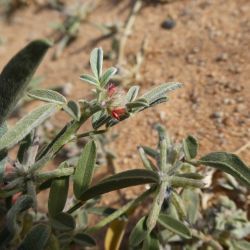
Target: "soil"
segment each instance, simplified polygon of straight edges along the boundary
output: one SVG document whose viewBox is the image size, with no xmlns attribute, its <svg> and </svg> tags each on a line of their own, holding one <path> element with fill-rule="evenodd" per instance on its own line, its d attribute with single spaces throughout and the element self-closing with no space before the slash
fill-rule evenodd
<svg viewBox="0 0 250 250">
<path fill-rule="evenodd" d="M 141 144 L 155 147 L 157 139 L 156 133 L 152 128 L 156 122 L 166 126 L 169 132 L 176 141 L 180 141 L 191 133 L 200 141 L 200 155 L 213 151 L 226 151 L 238 153 L 241 158 L 249 163 L 250 159 L 249 148 L 243 146 L 249 144 L 250 134 L 250 6 L 249 0 L 177 0 L 164 4 L 148 4 L 141 10 L 137 16 L 133 30 L 127 42 L 125 53 L 128 58 L 134 55 L 139 51 L 142 40 L 147 36 L 148 44 L 140 72 L 141 78 L 136 84 L 141 86 L 141 93 L 152 87 L 164 82 L 175 81 L 182 82 L 184 87 L 170 95 L 170 101 L 166 104 L 159 105 L 135 116 L 110 129 L 110 134 L 114 134 L 118 137 L 109 144 L 109 148 L 115 152 L 117 171 L 134 168 L 142 167 L 137 154 L 137 146 Z M 88 60 L 90 52 L 93 48 L 93 41 L 101 35 L 100 31 L 94 27 L 92 23 L 101 23 L 122 22 L 126 19 L 131 8 L 131 1 L 126 0 L 120 1 L 103 0 L 90 15 L 89 20 L 81 25 L 78 38 L 66 49 L 58 60 L 52 60 L 53 48 L 47 55 L 36 75 L 44 77 L 41 87 L 49 87 L 71 83 L 73 88 L 68 98 L 77 99 L 89 97 L 91 92 L 89 87 L 78 79 L 82 73 L 90 72 Z M 9 23 L 0 18 L 0 36 L 3 42 L 0 46 L 0 69 L 4 66 L 11 56 L 31 40 L 37 38 L 51 37 L 53 30 L 50 24 L 60 22 L 63 18 L 62 14 L 56 10 L 42 9 L 38 10 L 38 6 L 31 5 L 16 11 Z M 107 52 L 110 48 L 111 39 L 105 39 L 94 46 L 100 46 Z M 174 20 L 175 24 L 168 29 L 162 28 L 162 23 L 167 19 Z M 58 115 L 51 120 L 58 126 L 65 120 L 65 116 Z M 139 189 L 132 189 L 125 193 L 127 197 L 135 196 Z M 104 65 L 107 69 L 113 62 L 106 60 Z"/>
</svg>

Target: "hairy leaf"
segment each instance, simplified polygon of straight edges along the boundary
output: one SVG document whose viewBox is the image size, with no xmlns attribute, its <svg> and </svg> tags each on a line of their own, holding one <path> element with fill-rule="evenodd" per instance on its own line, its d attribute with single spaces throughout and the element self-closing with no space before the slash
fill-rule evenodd
<svg viewBox="0 0 250 250">
<path fill-rule="evenodd" d="M 73 238 L 73 242 L 74 242 L 79 245 L 86 247 L 92 247 L 96 245 L 96 243 L 94 239 L 89 235 L 84 233 L 78 233 L 76 234 L 75 234 Z"/>
<path fill-rule="evenodd" d="M 36 99 L 47 102 L 61 104 L 65 104 L 67 101 L 65 97 L 58 92 L 53 90 L 45 89 L 33 89 L 35 90 L 31 90 L 28 92 L 28 96 L 33 98 Z"/>
<path fill-rule="evenodd" d="M 117 69 L 113 67 L 112 67 L 108 69 L 102 76 L 100 80 L 100 83 L 102 87 L 105 87 L 113 75 L 115 75 L 117 71 Z"/>
<path fill-rule="evenodd" d="M 139 92 L 140 87 L 136 85 L 134 86 L 132 86 L 128 91 L 126 95 L 126 98 L 127 102 L 133 102 L 136 98 Z"/>
<path fill-rule="evenodd" d="M 59 213 L 55 216 L 51 218 L 50 217 L 51 224 L 53 228 L 62 231 L 73 231 L 75 228 L 75 222 L 74 218 L 70 215 L 66 213 L 60 212 L 62 213 Z"/>
<path fill-rule="evenodd" d="M 0 126 L 11 112 L 12 112 L 20 98 L 23 96 L 26 89 L 32 77 L 40 63 L 43 57 L 51 44 L 44 40 L 35 40 L 30 43 L 24 48 L 15 55 L 4 68 L 0 76 Z"/>
<path fill-rule="evenodd" d="M 54 216 L 59 213 L 63 211 L 67 198 L 68 191 L 69 185 L 69 176 L 68 176 L 60 178 L 56 179 L 55 178 L 52 182 L 49 195 L 48 204 L 48 209 L 49 215 L 53 217 Z M 58 167 L 60 168 L 67 167 L 67 163 L 65 162 Z"/>
<path fill-rule="evenodd" d="M 80 79 L 87 82 L 88 83 L 95 86 L 99 85 L 99 83 L 96 78 L 91 75 L 85 74 L 81 76 Z"/>
<path fill-rule="evenodd" d="M 96 154 L 97 154 L 95 141 L 91 140 L 91 141 L 87 143 L 83 150 L 78 162 L 73 178 L 74 182 L 74 194 L 77 199 L 79 199 L 84 192 L 86 191 L 90 184 L 91 183 L 95 165 L 96 161 Z"/>
<path fill-rule="evenodd" d="M 94 48 L 96 49 L 92 50 L 90 57 L 90 63 L 92 71 L 95 77 L 99 80 L 102 74 L 103 55 L 103 52 L 101 48 Z"/>
<path fill-rule="evenodd" d="M 207 166 L 213 167 L 225 172 L 233 176 L 249 188 L 250 188 L 250 169 L 237 155 L 229 153 L 223 152 L 214 152 L 202 157 L 198 162 Z"/>
<path fill-rule="evenodd" d="M 197 139 L 190 135 L 183 141 L 183 147 L 186 159 L 189 160 L 190 160 L 196 157 L 198 149 L 198 144 Z"/>
<path fill-rule="evenodd" d="M 37 108 L 17 122 L 15 126 L 9 129 L 0 139 L 0 151 L 5 148 L 9 148 L 13 146 L 21 140 L 27 135 L 35 128 L 41 124 L 43 122 L 50 116 L 58 110 L 59 106 L 55 104 L 50 103 L 43 106 L 41 106 Z"/>
<path fill-rule="evenodd" d="M 78 102 L 72 100 L 68 102 L 66 106 L 63 106 L 63 110 L 69 114 L 73 119 L 79 121 L 81 116 L 80 106 L 79 106 Z"/>
<path fill-rule="evenodd" d="M 158 218 L 158 223 L 170 231 L 186 239 L 190 239 L 191 237 L 191 233 L 188 227 L 187 227 L 181 222 L 169 216 L 164 214 L 160 214 L 160 215 Z"/>
<path fill-rule="evenodd" d="M 79 199 L 83 201 L 85 201 L 99 195 L 110 192 L 116 190 L 132 186 L 140 185 L 148 183 L 159 183 L 159 178 L 158 174 L 152 171 L 141 169 L 133 169 L 116 174 L 103 180 L 94 186 L 91 187 L 84 192 Z"/>
</svg>

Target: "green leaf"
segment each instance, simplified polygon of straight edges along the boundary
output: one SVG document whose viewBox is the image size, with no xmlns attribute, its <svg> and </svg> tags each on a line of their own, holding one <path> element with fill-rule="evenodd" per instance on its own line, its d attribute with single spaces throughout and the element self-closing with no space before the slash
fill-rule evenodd
<svg viewBox="0 0 250 250">
<path fill-rule="evenodd" d="M 68 102 L 66 106 L 63 106 L 63 110 L 69 114 L 74 120 L 79 121 L 81 116 L 80 106 L 79 106 L 78 102 L 76 102 L 72 100 Z"/>
<path fill-rule="evenodd" d="M 56 91 L 52 90 L 44 89 L 33 89 L 35 90 L 31 90 L 28 92 L 28 96 L 33 98 L 36 99 L 47 102 L 52 103 L 62 104 L 62 105 L 66 103 L 67 101 L 65 97 Z"/>
<path fill-rule="evenodd" d="M 189 160 L 190 160 L 196 157 L 198 149 L 198 144 L 197 139 L 190 135 L 183 141 L 183 147 L 186 159 Z"/>
<path fill-rule="evenodd" d="M 102 87 L 105 87 L 113 75 L 115 75 L 117 71 L 117 69 L 113 67 L 112 67 L 108 69 L 102 76 L 100 80 L 100 83 Z"/>
<path fill-rule="evenodd" d="M 161 249 L 160 246 L 159 240 L 158 240 L 156 235 L 153 233 L 149 234 L 148 234 L 145 240 L 145 249 L 152 250 L 159 250 Z"/>
<path fill-rule="evenodd" d="M 2 124 L 15 107 L 20 98 L 23 96 L 26 89 L 30 81 L 41 61 L 46 52 L 51 45 L 48 41 L 42 40 L 35 40 L 30 43 L 24 48 L 15 55 L 4 68 L 0 76 L 0 125 Z"/>
<path fill-rule="evenodd" d="M 137 112 L 139 109 L 143 109 L 150 106 L 149 105 L 149 104 L 145 98 L 140 98 L 138 99 L 133 102 L 127 103 L 126 106 L 128 110 L 135 111 L 132 109 L 136 109 Z"/>
<path fill-rule="evenodd" d="M 94 239 L 90 236 L 88 234 L 82 233 L 78 233 L 76 234 L 75 234 L 73 238 L 73 242 L 79 245 L 86 247 L 92 247 L 96 245 L 96 243 Z"/>
<path fill-rule="evenodd" d="M 102 74 L 103 55 L 103 52 L 101 48 L 94 48 L 96 49 L 92 50 L 90 57 L 90 63 L 92 71 L 95 77 L 99 80 Z"/>
<path fill-rule="evenodd" d="M 171 197 L 171 201 L 176 209 L 177 213 L 178 213 L 178 217 L 182 220 L 186 219 L 187 215 L 186 208 L 181 197 L 175 192 L 172 192 Z"/>
<path fill-rule="evenodd" d="M 158 161 L 159 161 L 160 153 L 157 151 L 151 148 L 146 146 L 142 146 L 143 149 L 146 154 Z"/>
<path fill-rule="evenodd" d="M 158 174 L 152 171 L 141 169 L 133 169 L 116 174 L 103 180 L 94 186 L 91 187 L 84 192 L 79 199 L 83 201 L 89 200 L 90 199 L 96 196 L 116 190 L 132 186 L 140 185 L 148 183 L 159 183 L 159 178 Z"/>
<path fill-rule="evenodd" d="M 52 182 L 49 195 L 48 204 L 48 209 L 49 215 L 53 217 L 54 216 L 63 211 L 67 199 L 69 184 L 69 176 L 68 176 L 60 178 L 56 179 L 55 178 Z M 67 163 L 65 162 L 58 167 L 61 168 L 68 167 Z"/>
<path fill-rule="evenodd" d="M 160 214 L 160 215 L 158 218 L 158 223 L 161 225 L 165 228 L 174 233 L 186 239 L 190 239 L 191 237 L 191 233 L 188 227 L 187 227 L 181 222 L 169 216 L 164 214 Z"/>
<path fill-rule="evenodd" d="M 126 95 L 126 98 L 127 102 L 133 102 L 136 98 L 139 92 L 140 87 L 136 85 L 134 86 L 132 86 L 128 91 Z"/>
<path fill-rule="evenodd" d="M 249 188 L 250 188 L 250 169 L 237 155 L 229 153 L 223 152 L 214 152 L 202 157 L 198 162 L 198 163 L 203 164 L 207 166 L 213 167 L 220 170 L 225 172 L 233 176 Z"/>
<path fill-rule="evenodd" d="M 34 226 L 24 239 L 20 246 L 19 246 L 18 250 L 32 250 L 36 249 L 37 250 L 41 250 L 45 249 L 45 247 L 48 241 L 50 236 L 51 230 L 48 225 L 43 224 L 39 224 L 35 226 Z"/>
<path fill-rule="evenodd" d="M 94 129 L 97 129 L 103 125 L 107 123 L 108 120 L 109 122 L 110 118 L 106 113 L 106 112 L 102 110 L 100 111 L 99 111 L 92 116 L 92 125 Z"/>
<path fill-rule="evenodd" d="M 1 125 L 0 126 L 0 138 L 7 132 L 8 128 L 7 127 L 7 123 L 5 122 Z"/>
<path fill-rule="evenodd" d="M 0 151 L 5 148 L 9 148 L 13 146 L 20 141 L 34 129 L 47 119 L 50 116 L 58 110 L 59 106 L 56 104 L 46 104 L 46 105 L 38 107 L 30 113 L 25 116 L 20 120 L 16 123 L 16 125 L 8 130 L 0 139 Z"/>
<path fill-rule="evenodd" d="M 51 218 L 50 217 L 51 224 L 53 228 L 62 231 L 73 231 L 75 228 L 75 222 L 74 218 L 70 215 L 66 213 L 60 212 L 62 213 L 59 213 L 55 216 Z"/>
<path fill-rule="evenodd" d="M 246 240 L 232 240 L 232 246 L 233 248 L 231 249 L 238 250 L 249 250 L 250 248 L 250 242 Z"/>
<path fill-rule="evenodd" d="M 181 87 L 183 85 L 180 83 L 171 82 L 169 83 L 165 83 L 159 86 L 158 86 L 147 92 L 143 95 L 140 97 L 146 99 L 150 105 L 155 104 L 155 102 L 156 102 L 162 98 L 165 98 L 166 94 L 171 91 L 172 91 Z"/>
<path fill-rule="evenodd" d="M 139 245 L 147 236 L 148 232 L 147 231 L 146 220 L 147 218 L 145 216 L 141 218 L 137 223 L 130 234 L 129 240 L 129 244 L 131 247 L 135 247 Z"/>
<path fill-rule="evenodd" d="M 77 199 L 79 199 L 83 193 L 87 190 L 92 180 L 92 178 L 96 161 L 96 154 L 97 156 L 96 146 L 95 142 L 93 140 L 89 142 L 88 142 L 84 148 L 82 153 L 80 157 L 73 177 L 74 183 L 74 194 Z"/>
<path fill-rule="evenodd" d="M 85 74 L 81 76 L 80 79 L 87 82 L 88 83 L 92 85 L 97 86 L 99 85 L 99 83 L 96 78 L 90 75 L 86 74 Z"/>
</svg>

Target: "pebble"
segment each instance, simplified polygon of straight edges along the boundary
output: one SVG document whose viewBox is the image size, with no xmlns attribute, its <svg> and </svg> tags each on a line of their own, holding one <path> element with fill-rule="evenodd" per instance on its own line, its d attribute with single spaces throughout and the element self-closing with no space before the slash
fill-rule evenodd
<svg viewBox="0 0 250 250">
<path fill-rule="evenodd" d="M 218 62 L 222 62 L 223 61 L 224 62 L 228 60 L 228 54 L 226 53 L 222 53 L 216 57 L 216 61 Z"/>
<path fill-rule="evenodd" d="M 162 28 L 169 30 L 173 29 L 176 25 L 176 23 L 173 19 L 169 18 L 164 21 L 163 22 L 161 25 Z"/>
<path fill-rule="evenodd" d="M 236 103 L 236 101 L 234 99 L 226 98 L 223 100 L 224 104 L 228 105 L 232 105 Z"/>
</svg>

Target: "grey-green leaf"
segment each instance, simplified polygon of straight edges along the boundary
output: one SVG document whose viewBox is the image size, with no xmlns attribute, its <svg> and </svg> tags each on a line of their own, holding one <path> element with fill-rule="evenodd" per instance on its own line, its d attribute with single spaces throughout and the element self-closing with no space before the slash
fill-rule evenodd
<svg viewBox="0 0 250 250">
<path fill-rule="evenodd" d="M 67 177 L 64 177 L 56 179 L 53 180 L 51 185 L 50 190 L 48 202 L 48 209 L 49 215 L 53 217 L 54 216 L 63 211 L 67 199 L 69 184 L 69 176 L 65 176 Z M 68 167 L 67 163 L 65 162 L 58 167 L 61 168 Z"/>
<path fill-rule="evenodd" d="M 137 223 L 130 234 L 129 240 L 129 244 L 131 247 L 135 247 L 139 245 L 147 236 L 148 232 L 147 233 L 146 218 L 145 216 L 141 218 Z"/>
<path fill-rule="evenodd" d="M 188 227 L 186 226 L 181 222 L 173 218 L 172 217 L 165 214 L 160 214 L 160 216 L 158 218 L 158 223 L 163 226 L 163 227 L 176 234 L 186 239 L 190 239 L 191 237 L 191 233 Z"/>
<path fill-rule="evenodd" d="M 59 105 L 51 103 L 43 106 L 41 106 L 37 108 L 25 116 L 20 120 L 16 123 L 16 125 L 8 130 L 0 139 L 0 151 L 5 148 L 9 148 L 13 146 L 21 140 L 27 135 L 35 128 L 38 126 L 59 109 Z"/>
<path fill-rule="evenodd" d="M 186 159 L 189 160 L 190 160 L 196 157 L 198 150 L 198 144 L 197 139 L 190 135 L 183 141 L 183 148 L 185 155 Z"/>
<path fill-rule="evenodd" d="M 116 174 L 103 180 L 94 186 L 93 186 L 88 189 L 81 195 L 80 200 L 85 201 L 90 199 L 96 196 L 116 190 L 132 186 L 140 185 L 149 183 L 153 183 L 158 184 L 160 180 L 159 179 L 159 175 L 156 173 L 152 171 L 141 169 L 133 169 Z"/>
<path fill-rule="evenodd" d="M 145 240 L 145 249 L 154 250 L 159 250 L 161 249 L 160 246 L 159 240 L 158 240 L 156 235 L 153 233 L 149 234 L 148 234 Z"/>
<path fill-rule="evenodd" d="M 139 92 L 140 87 L 136 85 L 134 86 L 132 86 L 128 91 L 126 95 L 126 98 L 127 102 L 133 102 L 136 98 Z"/>
<path fill-rule="evenodd" d="M 147 92 L 143 95 L 142 94 L 141 98 L 145 98 L 151 106 L 153 104 L 162 98 L 165 98 L 167 93 L 176 89 L 180 88 L 182 85 L 181 83 L 175 82 L 168 82 L 170 83 L 165 83 L 158 86 Z"/>
<path fill-rule="evenodd" d="M 92 180 L 92 177 L 94 172 L 94 168 L 96 161 L 96 154 L 97 154 L 95 142 L 92 140 L 86 144 L 79 159 L 73 178 L 74 182 L 74 194 L 77 199 L 79 199 L 84 192 L 86 191 L 90 184 Z"/>
<path fill-rule="evenodd" d="M 73 242 L 74 242 L 79 245 L 86 247 L 92 247 L 96 245 L 96 243 L 94 239 L 90 236 L 88 234 L 82 233 L 79 233 L 75 234 L 73 238 Z"/>
<path fill-rule="evenodd" d="M 62 231 L 73 231 L 75 228 L 75 222 L 74 218 L 70 215 L 66 213 L 60 212 L 62 213 L 59 213 L 55 216 L 51 218 L 50 217 L 51 224 L 53 228 Z"/>
<path fill-rule="evenodd" d="M 79 106 L 78 102 L 71 100 L 66 104 L 68 105 L 64 106 L 63 105 L 63 110 L 69 114 L 73 119 L 79 121 L 81 116 L 80 106 Z"/>
<path fill-rule="evenodd" d="M 20 246 L 19 246 L 18 250 L 32 250 L 36 249 L 37 250 L 41 250 L 45 249 L 45 247 L 48 241 L 50 236 L 51 230 L 49 226 L 44 224 L 39 224 L 34 226 L 24 239 Z"/>
<path fill-rule="evenodd" d="M 31 90 L 28 92 L 28 96 L 32 98 L 47 102 L 52 103 L 62 104 L 62 105 L 66 103 L 67 101 L 65 97 L 56 91 L 47 89 L 33 89 L 35 90 Z"/>
<path fill-rule="evenodd" d="M 149 107 L 149 105 L 148 101 L 144 98 L 140 98 L 132 102 L 126 104 L 127 109 L 131 112 L 139 111 L 139 110 Z"/>
<path fill-rule="evenodd" d="M 85 74 L 81 76 L 80 79 L 90 84 L 95 86 L 99 85 L 99 83 L 96 78 L 90 75 L 86 74 Z"/>
<path fill-rule="evenodd" d="M 100 80 L 100 83 L 102 87 L 105 87 L 113 75 L 115 75 L 117 71 L 117 69 L 113 67 L 112 67 L 108 69 L 102 76 Z"/>
<path fill-rule="evenodd" d="M 15 107 L 20 98 L 23 96 L 26 89 L 30 81 L 41 61 L 46 52 L 51 45 L 48 41 L 42 40 L 35 40 L 30 43 L 24 48 L 15 55 L 4 68 L 0 76 L 0 125 L 2 124 Z"/>
<path fill-rule="evenodd" d="M 96 79 L 100 80 L 102 73 L 103 56 L 103 50 L 100 48 L 94 48 L 96 49 L 92 50 L 90 57 L 90 62 L 91 68 L 93 73 L 96 78 Z"/>
<path fill-rule="evenodd" d="M 243 184 L 250 188 L 250 169 L 237 155 L 229 153 L 223 152 L 214 152 L 202 157 L 198 162 L 207 166 L 213 167 L 225 172 L 233 176 L 237 179 Z"/>
</svg>

